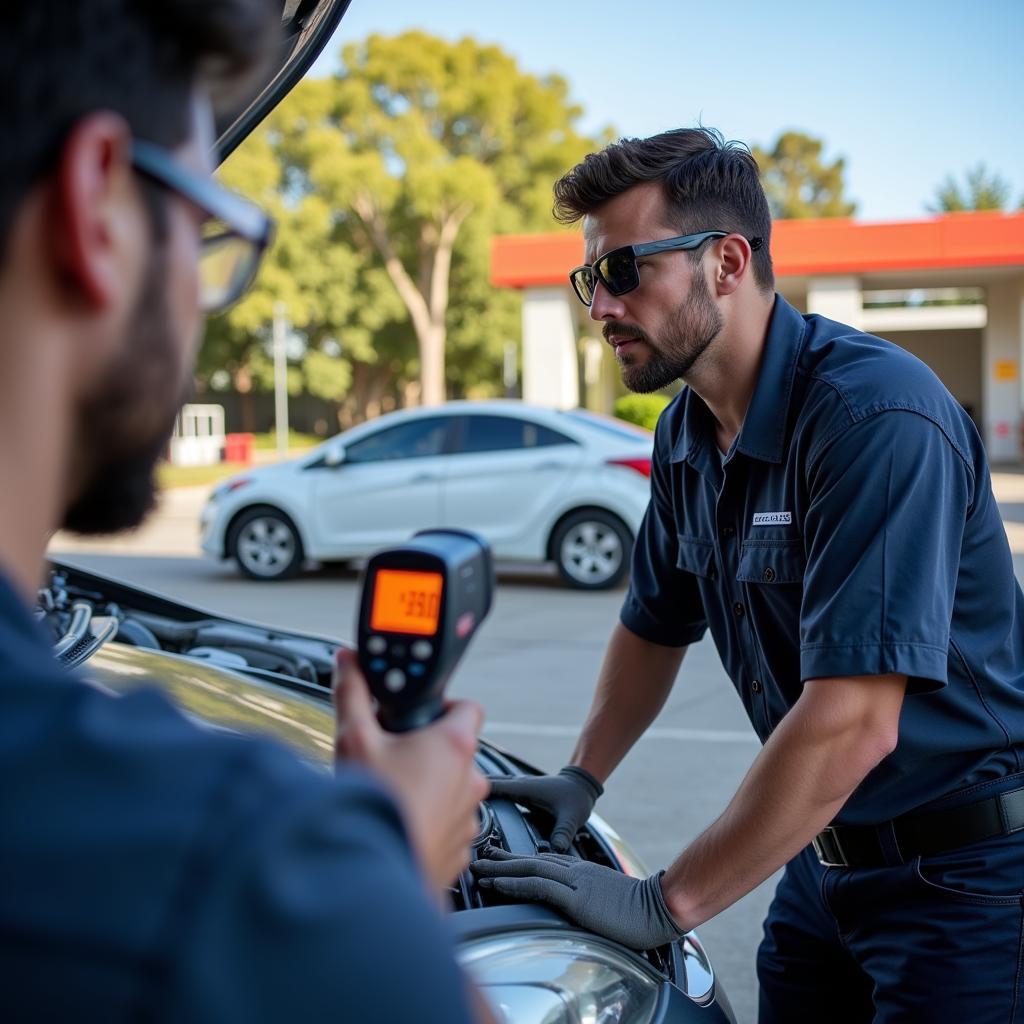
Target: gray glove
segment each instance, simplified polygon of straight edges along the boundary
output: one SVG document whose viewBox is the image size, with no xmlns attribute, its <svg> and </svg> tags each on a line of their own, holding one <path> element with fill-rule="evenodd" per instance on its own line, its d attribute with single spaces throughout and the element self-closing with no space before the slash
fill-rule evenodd
<svg viewBox="0 0 1024 1024">
<path fill-rule="evenodd" d="M 587 821 L 598 797 L 603 794 L 603 787 L 591 773 L 577 766 L 566 766 L 558 774 L 531 778 L 491 778 L 491 796 L 504 797 L 528 806 L 539 808 L 549 814 L 556 820 L 549 840 L 553 849 L 560 852 L 568 850 L 577 832 Z"/>
<path fill-rule="evenodd" d="M 534 857 L 523 857 L 493 849 L 487 849 L 487 858 L 475 861 L 470 866 L 480 886 L 513 898 L 543 902 L 558 909 L 579 926 L 635 949 L 648 949 L 677 940 L 684 934 L 673 919 L 666 905 L 660 883 L 662 871 L 645 879 L 636 879 L 612 869 L 564 855 L 544 854 Z"/>
</svg>

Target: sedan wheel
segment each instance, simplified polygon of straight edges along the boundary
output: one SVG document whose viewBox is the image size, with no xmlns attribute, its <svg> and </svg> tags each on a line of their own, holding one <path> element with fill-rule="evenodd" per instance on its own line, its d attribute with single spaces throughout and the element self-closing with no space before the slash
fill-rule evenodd
<svg viewBox="0 0 1024 1024">
<path fill-rule="evenodd" d="M 297 573 L 303 560 L 301 541 L 293 524 L 284 514 L 273 509 L 266 508 L 251 510 L 243 515 L 233 527 L 229 547 L 242 572 L 251 578 L 265 580 L 290 578 Z"/>
<path fill-rule="evenodd" d="M 553 547 L 556 563 L 562 578 L 571 586 L 584 589 L 605 589 L 616 585 L 625 574 L 632 545 L 632 539 L 625 525 L 612 514 L 595 511 L 575 513 L 560 525 L 553 539 Z"/>
</svg>

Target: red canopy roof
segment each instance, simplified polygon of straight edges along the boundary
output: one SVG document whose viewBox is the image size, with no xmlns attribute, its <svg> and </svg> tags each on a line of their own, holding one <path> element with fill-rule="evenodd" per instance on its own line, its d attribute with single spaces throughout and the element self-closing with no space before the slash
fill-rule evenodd
<svg viewBox="0 0 1024 1024">
<path fill-rule="evenodd" d="M 804 275 L 856 274 L 885 271 L 948 269 L 991 266 L 1024 265 L 1024 213 L 975 212 L 942 215 L 917 221 L 868 223 L 844 218 L 779 221 L 774 224 L 771 247 L 777 277 Z M 582 240 L 577 233 L 562 232 L 545 234 L 501 236 L 492 243 L 491 280 L 497 286 L 520 288 L 567 284 L 567 272 L 582 261 Z"/>
</svg>

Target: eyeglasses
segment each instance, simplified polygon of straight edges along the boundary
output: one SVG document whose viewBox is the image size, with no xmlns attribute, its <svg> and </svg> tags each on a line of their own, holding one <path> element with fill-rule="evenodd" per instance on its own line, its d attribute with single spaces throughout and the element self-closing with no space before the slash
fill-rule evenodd
<svg viewBox="0 0 1024 1024">
<path fill-rule="evenodd" d="M 592 264 L 579 266 L 570 272 L 569 279 L 576 294 L 582 303 L 589 307 L 593 300 L 597 280 L 614 296 L 624 295 L 640 286 L 639 271 L 636 261 L 639 257 L 669 251 L 695 249 L 710 239 L 726 237 L 731 232 L 719 231 L 705 231 L 646 243 L 624 246 L 612 250 L 600 257 Z M 749 239 L 750 248 L 756 252 L 763 244 L 763 239 L 756 237 Z"/>
<path fill-rule="evenodd" d="M 238 300 L 252 283 L 263 255 L 271 242 L 274 224 L 272 218 L 253 203 L 219 185 L 212 179 L 190 171 L 180 165 L 168 151 L 151 143 L 134 139 L 132 146 L 132 164 L 138 172 L 193 203 L 207 215 L 202 230 L 199 266 L 200 306 L 204 313 L 221 312 Z"/>
</svg>

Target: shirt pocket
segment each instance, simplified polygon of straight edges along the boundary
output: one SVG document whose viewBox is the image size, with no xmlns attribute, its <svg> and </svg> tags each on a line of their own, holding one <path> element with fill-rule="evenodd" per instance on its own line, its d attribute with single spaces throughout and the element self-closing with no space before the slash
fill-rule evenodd
<svg viewBox="0 0 1024 1024">
<path fill-rule="evenodd" d="M 677 535 L 677 557 L 676 568 L 713 581 L 716 577 L 714 546 L 712 541 L 706 539 L 682 535 Z"/>
<path fill-rule="evenodd" d="M 741 582 L 775 585 L 799 583 L 803 581 L 806 562 L 802 538 L 780 540 L 749 540 L 742 543 L 736 579 Z"/>
</svg>

